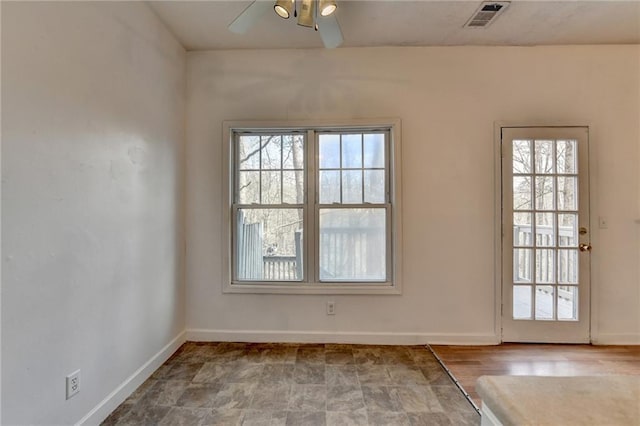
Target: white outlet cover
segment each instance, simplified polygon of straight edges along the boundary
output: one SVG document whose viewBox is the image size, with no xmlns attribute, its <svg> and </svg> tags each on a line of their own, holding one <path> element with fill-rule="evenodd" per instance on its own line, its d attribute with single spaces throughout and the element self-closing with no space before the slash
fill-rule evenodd
<svg viewBox="0 0 640 426">
<path fill-rule="evenodd" d="M 66 376 L 66 399 L 69 399 L 79 393 L 80 389 L 80 369 Z"/>
<path fill-rule="evenodd" d="M 335 302 L 331 301 L 327 302 L 327 315 L 335 315 Z"/>
</svg>

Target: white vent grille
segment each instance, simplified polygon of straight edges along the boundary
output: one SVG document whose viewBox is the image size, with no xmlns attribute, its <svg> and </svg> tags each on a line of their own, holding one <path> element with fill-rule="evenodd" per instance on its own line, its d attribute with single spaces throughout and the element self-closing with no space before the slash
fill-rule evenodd
<svg viewBox="0 0 640 426">
<path fill-rule="evenodd" d="M 474 13 L 472 17 L 466 22 L 465 27 L 472 28 L 486 28 L 509 6 L 510 2 L 506 1 L 502 1 L 494 2 L 488 1 L 482 3 L 478 9 Z"/>
</svg>

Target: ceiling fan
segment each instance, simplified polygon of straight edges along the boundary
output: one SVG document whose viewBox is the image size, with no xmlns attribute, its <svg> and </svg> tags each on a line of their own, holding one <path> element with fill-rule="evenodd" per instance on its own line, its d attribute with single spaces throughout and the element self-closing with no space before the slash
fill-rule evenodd
<svg viewBox="0 0 640 426">
<path fill-rule="evenodd" d="M 278 0 L 274 1 L 262 0 L 255 0 L 228 26 L 229 30 L 235 33 L 242 34 L 247 32 L 269 9 L 273 9 L 278 16 L 287 19 L 292 15 L 297 18 L 297 25 L 313 28 L 318 31 L 323 43 L 326 48 L 334 48 L 340 46 L 343 41 L 342 33 L 334 12 L 337 8 L 336 0 Z"/>
</svg>

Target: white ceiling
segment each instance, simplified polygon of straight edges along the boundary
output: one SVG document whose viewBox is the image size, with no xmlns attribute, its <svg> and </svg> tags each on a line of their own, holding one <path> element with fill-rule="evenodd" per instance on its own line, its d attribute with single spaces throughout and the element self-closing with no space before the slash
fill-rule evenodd
<svg viewBox="0 0 640 426">
<path fill-rule="evenodd" d="M 338 0 L 337 18 L 344 34 L 343 47 L 368 46 L 440 46 L 463 45 L 551 45 L 574 44 L 640 44 L 640 0 L 614 1 L 575 0 L 571 1 L 534 1 L 512 0 L 511 6 L 486 29 L 462 28 L 482 1 Z M 293 19 L 283 20 L 269 10 L 247 33 L 242 35 L 231 33 L 226 27 L 252 2 L 243 0 L 226 1 L 149 1 L 148 3 L 187 50 L 231 49 L 304 48 L 323 47 L 319 35 L 311 29 L 297 26 Z"/>
</svg>

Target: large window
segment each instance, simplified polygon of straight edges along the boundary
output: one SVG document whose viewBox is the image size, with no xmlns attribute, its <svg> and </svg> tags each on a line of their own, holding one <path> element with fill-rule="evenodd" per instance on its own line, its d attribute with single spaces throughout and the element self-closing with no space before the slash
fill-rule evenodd
<svg viewBox="0 0 640 426">
<path fill-rule="evenodd" d="M 399 159 L 399 144 L 396 122 L 383 125 L 298 127 L 227 125 L 229 168 L 225 171 L 229 178 L 225 214 L 228 230 L 225 245 L 226 263 L 225 290 L 244 292 L 395 293 L 399 292 L 399 272 L 397 259 L 399 252 L 399 176 L 395 173 Z"/>
</svg>

